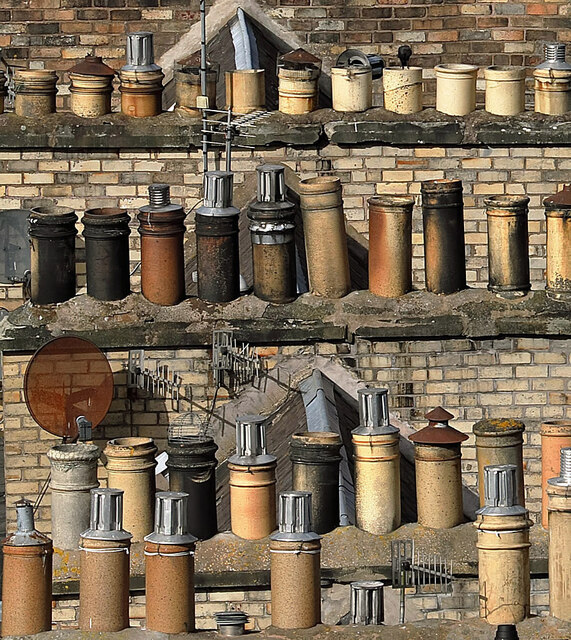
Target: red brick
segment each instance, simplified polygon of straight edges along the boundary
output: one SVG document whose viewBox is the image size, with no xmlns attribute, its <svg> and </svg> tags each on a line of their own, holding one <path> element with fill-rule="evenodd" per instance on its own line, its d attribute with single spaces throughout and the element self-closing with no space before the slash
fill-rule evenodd
<svg viewBox="0 0 571 640">
<path fill-rule="evenodd" d="M 453 42 L 458 40 L 458 31 L 454 30 L 445 30 L 443 31 L 432 31 L 428 33 L 428 41 L 433 42 Z"/>
<path fill-rule="evenodd" d="M 526 8 L 528 14 L 535 15 L 553 15 L 557 14 L 558 7 L 554 2 L 553 4 L 549 3 L 538 3 L 536 4 L 528 4 Z"/>
</svg>

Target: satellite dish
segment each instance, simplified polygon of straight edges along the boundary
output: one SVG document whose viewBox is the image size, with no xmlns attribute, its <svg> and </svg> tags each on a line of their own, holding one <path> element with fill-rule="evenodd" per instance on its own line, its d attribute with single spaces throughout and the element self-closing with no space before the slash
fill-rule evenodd
<svg viewBox="0 0 571 640">
<path fill-rule="evenodd" d="M 84 418 L 94 428 L 98 426 L 108 412 L 113 397 L 113 376 L 108 360 L 98 347 L 89 341 L 78 337 L 62 337 L 51 340 L 40 348 L 33 356 L 26 369 L 24 381 L 24 391 L 25 401 L 31 415 L 40 427 L 52 434 L 73 441 L 79 437 L 78 419 Z"/>
<path fill-rule="evenodd" d="M 0 210 L 0 283 L 5 284 L 15 283 L 24 281 L 25 272 L 30 270 L 30 247 L 27 232 L 27 219 L 30 211 L 21 209 L 13 209 L 11 210 Z"/>
</svg>

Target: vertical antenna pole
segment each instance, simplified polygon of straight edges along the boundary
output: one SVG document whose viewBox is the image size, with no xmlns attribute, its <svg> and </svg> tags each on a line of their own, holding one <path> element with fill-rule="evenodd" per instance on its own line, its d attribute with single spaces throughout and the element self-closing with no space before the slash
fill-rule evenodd
<svg viewBox="0 0 571 640">
<path fill-rule="evenodd" d="M 232 113 L 231 106 L 229 106 L 227 114 L 226 133 L 226 145 L 225 149 L 226 153 L 226 171 L 231 172 L 231 149 L 233 134 L 231 127 L 231 119 Z"/>
<path fill-rule="evenodd" d="M 201 94 L 206 97 L 207 94 L 207 79 L 206 46 L 206 19 L 205 0 L 200 0 L 201 43 L 200 81 L 201 83 Z M 207 129 L 207 112 L 204 107 L 202 110 L 202 144 L 203 166 L 203 176 L 208 170 Z"/>
</svg>

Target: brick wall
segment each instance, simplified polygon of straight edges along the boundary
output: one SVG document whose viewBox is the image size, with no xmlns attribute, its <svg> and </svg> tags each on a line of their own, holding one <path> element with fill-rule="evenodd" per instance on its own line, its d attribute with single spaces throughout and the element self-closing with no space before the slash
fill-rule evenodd
<svg viewBox="0 0 571 640">
<path fill-rule="evenodd" d="M 571 419 L 571 355 L 568 341 L 537 338 L 515 338 L 500 340 L 468 340 L 373 342 L 360 340 L 353 344 L 324 344 L 279 347 L 280 356 L 287 358 L 301 358 L 314 353 L 337 356 L 365 381 L 388 387 L 393 411 L 417 427 L 425 425 L 424 412 L 440 404 L 456 415 L 453 426 L 470 434 L 474 423 L 480 419 L 502 417 L 523 419 L 527 428 L 524 438 L 524 458 L 526 470 L 526 504 L 536 522 L 541 510 L 541 458 L 539 426 L 543 420 L 563 418 Z M 30 355 L 4 355 L 5 462 L 8 529 L 14 524 L 14 503 L 23 496 L 34 500 L 48 475 L 47 450 L 58 440 L 39 428 L 29 413 L 23 398 L 23 377 Z M 128 396 L 125 369 L 128 353 L 115 351 L 107 353 L 115 378 L 115 396 L 108 414 L 97 432 L 97 444 L 104 446 L 106 439 L 131 435 L 153 437 L 161 450 L 166 443 L 167 426 L 177 418 L 169 403 L 159 398 L 133 399 Z M 208 411 L 213 393 L 209 351 L 203 348 L 172 351 L 146 351 L 148 366 L 153 369 L 155 360 L 180 372 L 183 384 L 192 386 L 193 411 Z M 477 490 L 477 467 L 473 436 L 463 446 L 463 480 L 470 488 Z M 45 532 L 50 532 L 49 491 L 38 512 L 38 527 Z M 184 401 L 180 409 L 187 412 L 191 407 Z M 100 478 L 105 483 L 105 472 L 101 467 Z M 268 365 L 275 363 L 275 358 L 267 358 Z"/>
<path fill-rule="evenodd" d="M 463 180 L 467 253 L 467 278 L 470 286 L 483 287 L 487 286 L 487 229 L 484 198 L 494 194 L 527 194 L 530 198 L 529 234 L 532 288 L 543 288 L 545 264 L 545 220 L 542 204 L 543 198 L 556 192 L 563 181 L 568 180 L 571 163 L 571 147 L 532 147 L 496 148 L 433 147 L 405 148 L 394 147 L 348 148 L 330 144 L 320 149 L 281 148 L 273 150 L 238 151 L 233 153 L 236 185 L 261 162 L 283 162 L 304 178 L 318 173 L 338 175 L 342 181 L 346 218 L 360 231 L 366 234 L 368 229 L 366 200 L 375 193 L 412 193 L 419 203 L 420 180 L 441 178 L 459 178 Z M 155 150 L 105 151 L 89 153 L 58 151 L 0 151 L 0 193 L 3 208 L 28 208 L 37 204 L 39 198 L 55 199 L 59 204 L 75 208 L 80 215 L 87 208 L 102 206 L 120 206 L 131 210 L 133 216 L 137 207 L 147 203 L 147 186 L 153 182 L 170 182 L 172 199 L 191 209 L 201 198 L 200 151 L 162 151 Z M 424 283 L 421 210 L 416 206 L 413 219 L 413 274 L 415 286 L 422 288 Z M 138 262 L 138 235 L 134 219 L 131 238 L 132 262 Z M 187 227 L 192 228 L 192 212 L 187 219 Z"/>
<path fill-rule="evenodd" d="M 358 47 L 369 53 L 380 53 L 393 63 L 399 43 L 411 43 L 415 52 L 414 63 L 428 69 L 441 62 L 468 62 L 484 67 L 491 64 L 535 66 L 541 58 L 541 44 L 546 41 L 570 41 L 571 27 L 569 4 L 563 0 L 504 2 L 469 2 L 465 0 L 429 2 L 422 0 L 263 0 L 259 2 L 277 23 L 294 33 L 315 54 L 331 62 L 347 47 Z M 63 73 L 87 54 L 100 55 L 116 69 L 123 65 L 126 32 L 139 30 L 154 31 L 157 58 L 173 46 L 198 18 L 199 0 L 38 0 L 30 0 L 24 5 L 18 0 L 5 0 L 0 11 L 0 44 L 5 58 L 29 59 L 35 67 L 55 69 Z M 427 104 L 432 104 L 433 80 L 427 83 Z"/>
<path fill-rule="evenodd" d="M 268 589 L 228 589 L 197 590 L 195 595 L 196 607 L 196 629 L 216 629 L 214 614 L 219 611 L 238 610 L 246 613 L 251 617 L 246 629 L 255 630 L 264 629 L 271 624 L 271 595 Z M 462 620 L 478 616 L 478 580 L 473 578 L 454 578 L 451 594 L 408 593 L 406 603 L 406 622 L 428 619 Z M 322 619 L 324 624 L 335 625 L 350 609 L 350 585 L 334 583 L 330 588 L 322 588 Z M 54 629 L 77 629 L 79 601 L 75 596 L 57 597 L 53 613 Z M 531 578 L 531 615 L 548 616 L 548 580 L 543 578 Z M 399 592 L 387 586 L 384 590 L 385 610 L 385 623 L 398 624 Z M 145 627 L 145 595 L 132 595 L 130 599 L 130 623 L 132 627 Z"/>
</svg>

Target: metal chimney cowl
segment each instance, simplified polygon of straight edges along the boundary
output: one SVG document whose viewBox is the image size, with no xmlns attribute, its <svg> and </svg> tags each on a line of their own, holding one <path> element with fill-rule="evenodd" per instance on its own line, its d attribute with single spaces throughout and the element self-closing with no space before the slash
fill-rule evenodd
<svg viewBox="0 0 571 640">
<path fill-rule="evenodd" d="M 358 581 L 351 583 L 351 623 L 357 625 L 381 625 L 384 620 L 384 583 L 381 581 Z"/>
<path fill-rule="evenodd" d="M 322 539 L 321 536 L 312 531 L 311 513 L 312 511 L 312 497 L 311 492 L 305 491 L 288 491 L 280 493 L 279 498 L 279 512 L 278 531 L 270 536 L 270 540 L 281 541 L 302 542 Z"/>
<path fill-rule="evenodd" d="M 240 210 L 232 205 L 233 195 L 233 181 L 234 173 L 230 171 L 225 171 L 217 170 L 205 172 L 204 195 L 204 202 L 202 206 L 197 209 L 197 214 L 206 216 L 221 217 L 239 215 Z"/>
<path fill-rule="evenodd" d="M 32 546 L 51 545 L 51 539 L 42 534 L 35 529 L 34 516 L 34 508 L 32 502 L 24 499 L 15 503 L 17 515 L 17 527 L 15 532 L 7 536 L 2 544 L 17 547 Z"/>
<path fill-rule="evenodd" d="M 571 64 L 566 62 L 566 43 L 544 43 L 544 55 L 545 61 L 536 66 L 536 69 L 541 69 L 560 70 L 564 71 L 571 70 Z"/>
<path fill-rule="evenodd" d="M 161 67 L 154 63 L 154 56 L 153 33 L 141 31 L 142 32 L 134 32 L 127 35 L 126 53 L 127 63 L 122 67 L 121 71 L 135 71 L 140 72 L 161 70 Z"/>
<path fill-rule="evenodd" d="M 519 515 L 523 515 L 528 512 L 524 507 L 518 504 L 517 473 L 517 466 L 512 464 L 506 464 L 504 465 L 489 465 L 484 468 L 484 481 L 485 505 L 476 512 L 479 515 L 494 515 L 498 516 Z"/>
<path fill-rule="evenodd" d="M 91 490 L 91 501 L 90 528 L 81 534 L 81 538 L 120 541 L 125 541 L 132 539 L 132 534 L 126 531 L 122 527 L 123 515 L 123 490 L 110 488 L 97 488 Z"/>
<path fill-rule="evenodd" d="M 276 463 L 277 457 L 267 453 L 266 430 L 265 417 L 258 415 L 245 415 L 239 416 L 236 420 L 236 454 L 232 455 L 228 460 L 231 464 L 243 466 L 259 466 Z"/>
<path fill-rule="evenodd" d="M 145 536 L 144 541 L 158 544 L 183 545 L 194 544 L 198 539 L 189 532 L 188 528 L 187 505 L 189 496 L 186 492 L 164 491 L 155 494 L 155 525 L 154 532 Z"/>
<path fill-rule="evenodd" d="M 390 421 L 388 401 L 388 390 L 380 388 L 366 388 L 357 390 L 359 405 L 359 426 L 351 432 L 357 435 L 386 435 L 395 433 L 399 433 L 399 429 L 391 425 Z"/>
</svg>

